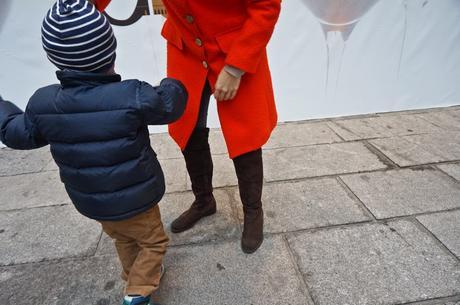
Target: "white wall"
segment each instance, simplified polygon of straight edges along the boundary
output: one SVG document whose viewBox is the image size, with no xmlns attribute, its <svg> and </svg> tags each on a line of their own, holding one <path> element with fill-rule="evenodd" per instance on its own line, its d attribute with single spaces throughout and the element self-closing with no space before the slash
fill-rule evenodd
<svg viewBox="0 0 460 305">
<path fill-rule="evenodd" d="M 280 20 L 269 47 L 270 58 L 277 99 L 280 121 L 304 120 L 303 119 L 460 104 L 460 0 L 284 0 Z M 41 47 L 40 29 L 43 16 L 52 4 L 53 0 L 0 0 L 0 94 L 23 108 L 36 88 L 55 82 L 54 68 L 47 60 Z M 156 84 L 165 74 L 165 44 L 159 33 L 163 22 L 163 16 L 144 16 L 136 23 L 127 27 L 114 27 L 119 42 L 117 70 L 125 78 L 140 78 Z M 107 12 L 118 19 L 124 19 L 130 15 L 135 5 L 135 0 L 114 0 Z M 322 27 L 312 12 L 332 23 L 342 23 L 349 21 L 346 17 L 359 13 L 361 8 L 371 8 L 354 26 Z M 215 103 L 211 103 L 210 126 L 218 126 Z M 326 82 L 328 50 L 328 44 L 330 52 L 329 90 L 326 95 Z M 153 131 L 164 131 L 163 127 Z M 372 7 L 368 2 L 376 2 Z"/>
</svg>

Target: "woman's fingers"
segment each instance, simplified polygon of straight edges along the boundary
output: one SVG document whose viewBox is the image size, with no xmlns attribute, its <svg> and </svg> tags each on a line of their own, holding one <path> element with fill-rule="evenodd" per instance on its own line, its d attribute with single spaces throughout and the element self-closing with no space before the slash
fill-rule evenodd
<svg viewBox="0 0 460 305">
<path fill-rule="evenodd" d="M 236 89 L 232 91 L 229 98 L 230 100 L 234 99 L 237 93 L 237 89 Z"/>
<path fill-rule="evenodd" d="M 214 96 L 217 101 L 221 101 L 223 98 L 224 93 L 223 90 L 219 89 L 216 88 L 214 95 Z"/>
<path fill-rule="evenodd" d="M 224 95 L 223 100 L 226 101 L 233 99 L 231 97 L 233 93 L 232 92 L 234 91 L 231 90 L 227 91 Z"/>
</svg>

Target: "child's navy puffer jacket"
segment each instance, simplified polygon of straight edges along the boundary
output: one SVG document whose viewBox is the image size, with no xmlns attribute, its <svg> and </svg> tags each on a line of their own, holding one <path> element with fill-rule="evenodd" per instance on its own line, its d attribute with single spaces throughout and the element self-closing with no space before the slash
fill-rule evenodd
<svg viewBox="0 0 460 305">
<path fill-rule="evenodd" d="M 14 149 L 32 149 L 50 144 L 52 156 L 59 167 L 61 179 L 72 201 L 79 212 L 90 218 L 98 220 L 119 220 L 126 219 L 149 209 L 159 202 L 165 191 L 165 183 L 163 173 L 150 143 L 147 125 L 158 125 L 171 123 L 176 120 L 183 114 L 187 99 L 187 92 L 180 82 L 172 79 L 164 79 L 159 87 L 153 87 L 147 83 L 136 80 L 121 81 L 121 76 L 69 71 L 58 71 L 57 75 L 62 85 L 53 85 L 37 90 L 30 100 L 25 113 L 13 104 L 0 99 L 0 114 L 1 142 Z"/>
</svg>

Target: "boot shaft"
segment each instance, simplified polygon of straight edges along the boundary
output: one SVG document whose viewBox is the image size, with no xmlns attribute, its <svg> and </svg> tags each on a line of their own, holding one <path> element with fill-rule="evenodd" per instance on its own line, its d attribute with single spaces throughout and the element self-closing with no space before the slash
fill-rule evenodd
<svg viewBox="0 0 460 305">
<path fill-rule="evenodd" d="M 186 166 L 192 185 L 192 190 L 198 202 L 199 201 L 207 201 L 211 199 L 213 189 L 212 185 L 213 169 L 213 165 L 209 143 L 209 128 L 196 130 L 192 134 L 183 153 L 186 164 Z"/>
</svg>

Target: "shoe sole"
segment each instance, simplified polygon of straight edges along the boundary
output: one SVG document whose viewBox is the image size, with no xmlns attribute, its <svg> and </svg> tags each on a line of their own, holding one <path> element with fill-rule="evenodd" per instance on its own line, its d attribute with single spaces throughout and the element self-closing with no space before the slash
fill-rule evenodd
<svg viewBox="0 0 460 305">
<path fill-rule="evenodd" d="M 199 219 L 195 222 L 188 226 L 183 228 L 175 228 L 171 226 L 171 232 L 177 234 L 177 233 L 181 233 L 191 229 L 192 228 L 199 222 L 204 218 L 207 217 L 214 215 L 218 211 L 215 211 L 205 214 Z"/>
</svg>

